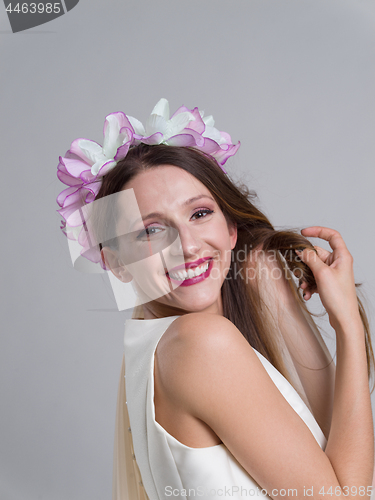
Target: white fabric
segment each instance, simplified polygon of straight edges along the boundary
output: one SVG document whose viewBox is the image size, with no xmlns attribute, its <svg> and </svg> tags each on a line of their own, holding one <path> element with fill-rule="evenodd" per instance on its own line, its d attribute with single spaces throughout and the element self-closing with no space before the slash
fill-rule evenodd
<svg viewBox="0 0 375 500">
<path fill-rule="evenodd" d="M 161 500 L 169 497 L 186 499 L 195 497 L 206 498 L 202 493 L 207 493 L 207 498 L 214 500 L 225 498 L 239 499 L 257 495 L 257 489 L 262 489 L 248 474 L 229 451 L 224 444 L 202 448 L 191 448 L 181 443 L 167 432 L 155 419 L 154 396 L 154 355 L 158 342 L 168 327 L 178 316 L 148 320 L 131 319 L 126 321 L 124 341 L 125 371 L 125 381 L 128 413 L 135 456 L 142 478 L 143 486 L 150 500 Z M 281 393 L 310 429 L 321 448 L 325 449 L 327 440 L 313 415 L 301 397 L 288 381 L 276 370 L 270 362 L 254 349 L 259 359 Z M 241 497 L 241 487 L 248 491 Z M 132 500 L 135 496 L 123 497 Z M 231 487 L 237 487 L 238 491 Z"/>
</svg>

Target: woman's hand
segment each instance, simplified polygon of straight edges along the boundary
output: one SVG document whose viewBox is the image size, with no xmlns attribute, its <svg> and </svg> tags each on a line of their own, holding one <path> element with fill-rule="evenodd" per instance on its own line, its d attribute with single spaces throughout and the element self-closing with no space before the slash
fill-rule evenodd
<svg viewBox="0 0 375 500">
<path fill-rule="evenodd" d="M 333 251 L 330 252 L 316 245 L 315 248 L 316 252 L 307 248 L 301 252 L 297 252 L 302 261 L 308 265 L 313 272 L 317 287 L 315 291 L 308 288 L 306 283 L 302 283 L 301 287 L 305 292 L 305 298 L 307 301 L 316 290 L 319 294 L 322 302 L 329 315 L 331 326 L 336 327 L 352 321 L 360 319 L 354 279 L 353 266 L 353 259 L 346 246 L 339 232 L 325 227 L 314 226 L 306 228 L 301 231 L 302 235 L 306 237 L 317 237 L 328 241 Z"/>
</svg>

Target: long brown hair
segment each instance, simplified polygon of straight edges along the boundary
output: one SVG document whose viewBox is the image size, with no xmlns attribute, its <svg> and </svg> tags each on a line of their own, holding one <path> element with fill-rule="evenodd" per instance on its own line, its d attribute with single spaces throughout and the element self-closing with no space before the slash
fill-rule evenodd
<svg viewBox="0 0 375 500">
<path fill-rule="evenodd" d="M 228 222 L 237 225 L 237 242 L 232 254 L 232 262 L 222 288 L 223 313 L 240 331 L 249 343 L 268 360 L 289 380 L 289 377 L 275 339 L 270 335 L 265 316 L 262 312 L 261 299 L 256 287 L 249 286 L 247 280 L 236 278 L 246 272 L 246 259 L 239 260 L 238 256 L 260 247 L 265 252 L 273 252 L 288 276 L 299 273 L 299 278 L 304 280 L 311 286 L 315 286 L 315 280 L 311 269 L 299 259 L 295 251 L 306 247 L 314 249 L 311 242 L 295 231 L 276 230 L 268 219 L 253 203 L 256 195 L 244 186 L 236 186 L 224 172 L 213 158 L 193 148 L 162 145 L 150 145 L 141 144 L 130 149 L 126 157 L 117 164 L 104 178 L 96 200 L 121 191 L 129 181 L 142 171 L 164 165 L 176 166 L 188 172 L 200 181 L 212 194 Z M 363 305 L 358 297 L 359 310 L 364 328 L 369 379 L 374 372 L 375 362 L 367 317 Z M 99 241 L 106 241 L 110 226 L 116 219 L 116 213 L 106 213 L 104 208 L 98 216 L 95 230 Z M 297 287 L 293 279 L 287 279 L 294 295 L 306 312 L 308 311 L 301 297 L 297 292 Z"/>
</svg>

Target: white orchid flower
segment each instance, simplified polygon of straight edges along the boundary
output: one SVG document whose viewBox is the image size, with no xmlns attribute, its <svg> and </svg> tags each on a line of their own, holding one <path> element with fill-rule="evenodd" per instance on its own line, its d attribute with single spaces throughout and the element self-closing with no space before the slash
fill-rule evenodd
<svg viewBox="0 0 375 500">
<path fill-rule="evenodd" d="M 133 117 L 128 117 L 129 120 L 134 129 L 136 135 L 139 136 L 141 141 L 149 144 L 168 144 L 168 140 L 173 137 L 182 133 L 187 127 L 190 122 L 195 120 L 194 115 L 188 111 L 179 113 L 170 118 L 169 102 L 165 98 L 161 98 L 152 111 L 150 116 L 146 123 L 146 127 L 143 126 L 141 122 Z"/>
</svg>

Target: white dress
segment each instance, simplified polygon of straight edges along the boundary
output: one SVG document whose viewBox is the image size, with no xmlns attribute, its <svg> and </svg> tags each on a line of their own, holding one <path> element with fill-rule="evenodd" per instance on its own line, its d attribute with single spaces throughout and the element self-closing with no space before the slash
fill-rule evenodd
<svg viewBox="0 0 375 500">
<path fill-rule="evenodd" d="M 135 456 L 142 478 L 143 486 L 150 500 L 157 500 L 171 498 L 187 499 L 194 498 L 209 498 L 213 500 L 220 500 L 224 498 L 241 499 L 252 497 L 269 498 L 266 491 L 249 475 L 230 452 L 224 444 L 201 448 L 192 448 L 181 443 L 164 429 L 155 419 L 154 394 L 154 354 L 158 343 L 164 332 L 178 316 L 148 320 L 126 319 L 124 340 L 125 358 L 125 378 L 127 403 Z M 267 359 L 254 349 L 255 352 L 280 392 L 309 428 L 323 450 L 326 445 L 326 439 L 314 417 L 294 388 L 274 367 Z"/>
</svg>

